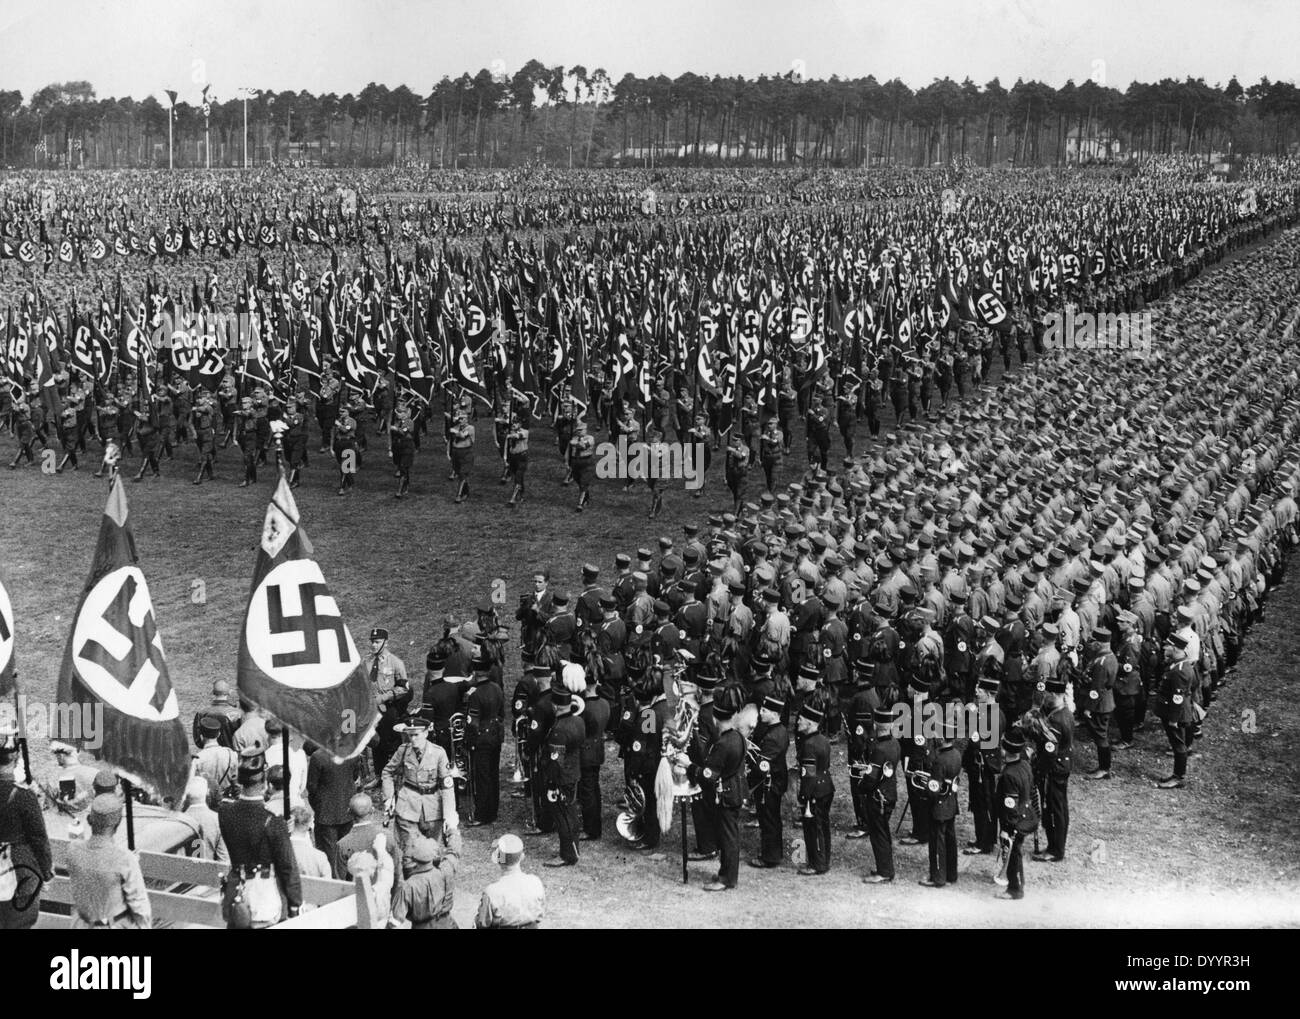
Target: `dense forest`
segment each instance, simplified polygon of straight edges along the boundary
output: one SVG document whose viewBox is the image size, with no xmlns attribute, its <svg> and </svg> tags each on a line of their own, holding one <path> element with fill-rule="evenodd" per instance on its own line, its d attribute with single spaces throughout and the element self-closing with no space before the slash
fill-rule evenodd
<svg viewBox="0 0 1300 1019">
<path fill-rule="evenodd" d="M 425 97 L 405 85 L 392 88 L 374 82 L 352 95 L 244 90 L 219 100 L 213 88 L 201 103 L 176 102 L 172 110 L 173 157 L 176 166 L 234 166 L 300 159 L 327 165 L 424 165 L 433 167 L 582 166 L 657 162 L 692 165 L 800 163 L 815 166 L 922 165 L 958 160 L 978 164 L 1054 165 L 1150 155 L 1232 153 L 1286 154 L 1300 141 L 1300 93 L 1293 83 L 1263 80 L 1244 89 L 1234 76 L 1224 87 L 1196 79 L 1135 82 L 1122 92 L 1090 80 L 1058 87 L 1019 79 L 1008 89 L 996 78 L 984 84 L 942 78 L 916 90 L 897 79 L 881 83 L 874 78 L 803 80 L 794 73 L 753 79 L 683 74 L 676 78 L 626 75 L 614 82 L 603 68 L 548 66 L 533 59 L 512 75 L 487 70 L 442 78 Z M 27 98 L 15 90 L 0 90 L 0 162 L 9 167 L 101 168 L 168 165 L 169 98 L 99 98 L 90 82 L 51 83 Z"/>
</svg>

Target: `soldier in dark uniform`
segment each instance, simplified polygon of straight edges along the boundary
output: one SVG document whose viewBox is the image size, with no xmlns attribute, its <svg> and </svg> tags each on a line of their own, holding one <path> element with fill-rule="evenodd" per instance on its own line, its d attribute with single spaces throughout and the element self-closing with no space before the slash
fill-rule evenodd
<svg viewBox="0 0 1300 1019">
<path fill-rule="evenodd" d="M 847 745 L 847 761 L 850 772 L 850 788 L 856 826 L 846 837 L 850 839 L 859 839 L 867 836 L 869 831 L 867 808 L 868 790 L 865 783 L 867 764 L 874 735 L 874 711 L 882 706 L 879 694 L 873 685 L 876 667 L 874 663 L 863 658 L 854 662 L 854 690 L 843 711 L 848 734 Z"/>
<path fill-rule="evenodd" d="M 544 635 L 546 644 L 553 646 L 562 660 L 572 660 L 574 656 L 574 643 L 577 633 L 576 617 L 569 607 L 569 595 L 565 592 L 556 592 L 552 598 L 552 612 L 544 625 Z"/>
<path fill-rule="evenodd" d="M 825 874 L 831 865 L 830 812 L 835 787 L 830 772 L 830 743 L 820 729 L 825 717 L 823 696 L 815 695 L 803 703 L 800 708 L 797 725 L 800 778 L 798 801 L 800 805 L 807 863 L 797 871 L 801 876 Z"/>
<path fill-rule="evenodd" d="M 581 570 L 583 589 L 578 599 L 574 614 L 576 623 L 579 628 L 593 629 L 601 621 L 603 614 L 599 603 L 606 592 L 597 584 L 601 570 L 593 564 L 585 563 Z"/>
<path fill-rule="evenodd" d="M 586 705 L 582 695 L 586 688 L 585 672 L 581 665 L 570 663 L 564 666 L 562 676 L 551 683 L 556 717 L 547 737 L 543 771 L 547 786 L 547 798 L 553 805 L 556 829 L 559 836 L 559 856 L 545 862 L 548 867 L 571 865 L 578 863 L 577 842 L 580 828 L 577 789 L 581 776 L 581 753 L 587 735 L 581 715 Z"/>
<path fill-rule="evenodd" d="M 331 447 L 340 469 L 340 486 L 337 494 L 341 496 L 354 487 L 356 474 L 360 461 L 358 446 L 358 426 L 347 405 L 340 406 L 332 434 Z"/>
<path fill-rule="evenodd" d="M 962 769 L 962 756 L 956 745 L 956 726 L 954 721 L 945 720 L 938 745 L 930 754 L 927 767 L 928 779 L 926 784 L 931 820 L 929 846 L 930 876 L 919 883 L 928 887 L 943 887 L 958 880 L 958 855 L 955 830 L 955 821 L 958 805 L 957 789 Z"/>
<path fill-rule="evenodd" d="M 1143 639 L 1137 629 L 1138 617 L 1127 609 L 1120 612 L 1117 618 L 1120 634 L 1119 646 L 1116 654 L 1117 670 L 1114 689 L 1115 715 L 1119 730 L 1119 741 L 1114 744 L 1113 749 L 1128 749 L 1132 744 L 1137 713 L 1138 698 L 1143 694 Z"/>
<path fill-rule="evenodd" d="M 932 741 L 924 736 L 920 724 L 926 704 L 929 698 L 928 687 L 919 688 L 908 685 L 906 695 L 913 726 L 900 737 L 900 752 L 907 784 L 908 808 L 911 814 L 912 826 L 908 836 L 899 840 L 898 844 L 910 846 L 929 844 L 932 825 L 930 805 L 927 794 L 916 784 L 923 779 L 918 773 L 926 771 Z"/>
<path fill-rule="evenodd" d="M 702 770 L 717 739 L 720 731 L 715 715 L 715 694 L 722 679 L 708 662 L 700 662 L 696 669 L 695 683 L 699 691 L 700 705 L 691 741 L 687 748 L 688 757 L 698 771 L 701 794 L 691 801 L 692 824 L 695 834 L 696 848 L 687 858 L 694 861 L 710 860 L 718 856 L 720 832 L 715 781 L 713 776 L 705 776 Z"/>
<path fill-rule="evenodd" d="M 815 401 L 809 410 L 806 421 L 809 466 L 826 470 L 828 463 L 830 440 L 830 415 L 825 405 L 819 401 Z"/>
<path fill-rule="evenodd" d="M 618 603 L 614 595 L 602 594 L 599 605 L 603 616 L 596 628 L 596 646 L 602 662 L 605 682 L 611 699 L 616 702 L 621 701 L 626 674 L 624 651 L 627 640 L 627 627 L 617 610 Z"/>
<path fill-rule="evenodd" d="M 782 801 L 788 786 L 788 764 L 789 732 L 781 720 L 785 711 L 785 702 L 780 696 L 770 695 L 762 698 L 759 708 L 759 725 L 755 733 L 755 741 L 758 747 L 758 758 L 749 779 L 760 831 L 760 854 L 749 861 L 750 866 L 763 869 L 780 866 L 784 855 Z"/>
<path fill-rule="evenodd" d="M 1012 731 L 1003 741 L 1003 769 L 998 781 L 996 796 L 1001 833 L 1000 838 L 1008 855 L 1006 873 L 1008 884 L 1006 890 L 998 893 L 998 898 L 1023 899 L 1024 876 L 1023 871 L 1022 844 L 1026 835 L 1037 830 L 1039 819 L 1034 805 L 1032 769 L 1026 758 L 1026 740 L 1019 731 Z"/>
<path fill-rule="evenodd" d="M 1112 754 L 1109 736 L 1111 715 L 1114 709 L 1113 689 L 1118 671 L 1118 661 L 1111 649 L 1111 631 L 1105 627 L 1097 627 L 1093 631 L 1084 653 L 1082 681 L 1079 686 L 1080 711 L 1089 734 L 1096 747 L 1098 767 L 1084 776 L 1088 779 L 1109 779 Z"/>
<path fill-rule="evenodd" d="M 1000 748 L 997 744 L 998 736 L 1006 730 L 1006 718 L 998 704 L 999 683 L 995 678 L 983 677 L 977 683 L 976 699 L 978 731 L 971 733 L 962 754 L 969 787 L 969 808 L 974 819 L 975 839 L 963 849 L 964 855 L 980 855 L 992 853 L 997 839 L 997 802 L 995 797 L 998 777 L 1001 770 Z"/>
<path fill-rule="evenodd" d="M 231 908 L 238 894 L 252 912 L 252 927 L 266 927 L 278 922 L 285 911 L 290 918 L 297 915 L 302 903 L 301 884 L 297 863 L 284 818 L 266 809 L 265 796 L 266 767 L 263 747 L 250 747 L 241 753 L 238 774 L 240 793 L 238 799 L 221 803 L 218 810 L 220 832 L 230 857 L 230 865 L 223 889 L 222 914 L 232 928 L 236 922 Z M 275 917 L 256 909 L 263 899 L 256 894 L 256 884 L 274 876 L 282 907 Z"/>
<path fill-rule="evenodd" d="M 889 707 L 876 707 L 872 715 L 876 735 L 870 746 L 861 782 L 864 799 L 868 834 L 870 838 L 875 867 L 864 879 L 865 884 L 893 882 L 895 876 L 890 818 L 897 802 L 897 773 L 900 769 L 901 751 L 895 732 L 895 714 Z"/>
<path fill-rule="evenodd" d="M 77 449 L 78 438 L 77 421 L 77 409 L 73 404 L 69 403 L 64 406 L 58 421 L 58 435 L 64 455 L 58 465 L 56 472 L 61 473 L 67 464 L 71 463 L 73 471 L 78 470 Z"/>
<path fill-rule="evenodd" d="M 641 840 L 631 844 L 634 849 L 657 849 L 661 839 L 654 785 L 659 762 L 662 755 L 662 736 L 669 717 L 669 711 L 659 670 L 649 669 L 638 679 L 634 679 L 638 709 L 620 730 L 624 746 L 625 761 L 629 780 L 637 783 L 645 794 L 645 810 Z"/>
<path fill-rule="evenodd" d="M 1045 679 L 1045 694 L 1042 712 L 1045 717 L 1045 732 L 1036 736 L 1037 744 L 1033 765 L 1043 807 L 1042 821 L 1048 840 L 1046 852 L 1033 854 L 1035 862 L 1061 862 L 1064 858 L 1069 825 L 1068 782 L 1071 769 L 1074 722 L 1064 700 L 1066 681 L 1059 677 Z"/>
<path fill-rule="evenodd" d="M 470 827 L 494 823 L 498 817 L 500 796 L 500 758 L 504 733 L 505 699 L 501 686 L 493 677 L 492 662 L 481 647 L 472 663 L 473 684 L 465 694 L 466 728 L 472 773 L 474 817 L 466 823 Z"/>
<path fill-rule="evenodd" d="M 611 703 L 598 689 L 596 676 L 588 673 L 583 697 L 585 704 L 582 716 L 585 732 L 580 755 L 580 775 L 577 792 L 581 815 L 582 832 L 578 837 L 578 841 L 592 841 L 601 839 L 602 831 L 600 772 L 605 759 L 605 734 L 610 722 Z M 615 615 L 614 622 L 621 624 Z M 606 596 L 603 600 L 613 601 Z"/>
<path fill-rule="evenodd" d="M 233 736 L 242 721 L 242 713 L 237 705 L 232 702 L 229 685 L 225 680 L 216 680 L 212 686 L 212 703 L 196 713 L 193 720 L 192 733 L 195 745 L 201 747 L 203 743 L 200 737 L 200 722 L 205 717 L 216 717 L 218 726 L 217 733 L 217 744 L 224 747 L 233 747 Z"/>
<path fill-rule="evenodd" d="M 547 743 L 551 728 L 556 718 L 555 701 L 552 694 L 551 683 L 559 679 L 549 667 L 544 676 L 538 675 L 539 691 L 529 710 L 525 742 L 525 753 L 533 764 L 531 788 L 534 810 L 534 827 L 525 831 L 526 835 L 542 835 L 554 832 L 556 825 L 554 803 L 547 796 L 547 777 L 543 767 Z"/>
<path fill-rule="evenodd" d="M 1157 783 L 1158 788 L 1170 789 L 1180 788 L 1184 785 L 1192 730 L 1196 717 L 1194 701 L 1195 665 L 1187 656 L 1188 638 L 1183 631 L 1174 631 L 1167 639 L 1165 649 L 1166 664 L 1159 683 L 1155 714 L 1162 722 L 1174 756 L 1173 774 Z"/>
<path fill-rule="evenodd" d="M 453 755 L 451 740 L 451 717 L 462 710 L 463 689 L 460 683 L 449 682 L 444 671 L 448 660 L 444 645 L 441 641 L 426 655 L 426 669 L 420 702 L 416 712 L 431 725 L 433 741 L 443 749 L 450 760 Z"/>
<path fill-rule="evenodd" d="M 694 779 L 698 776 L 702 789 L 711 790 L 714 797 L 720 868 L 715 880 L 704 886 L 706 891 L 722 891 L 736 888 L 741 850 L 739 812 L 745 797 L 744 768 L 746 753 L 746 737 L 741 728 L 739 712 L 745 700 L 739 688 L 733 686 L 725 689 L 714 705 L 714 718 L 717 724 L 717 734 L 710 746 L 703 766 L 693 764 L 688 767 L 688 777 Z"/>
</svg>

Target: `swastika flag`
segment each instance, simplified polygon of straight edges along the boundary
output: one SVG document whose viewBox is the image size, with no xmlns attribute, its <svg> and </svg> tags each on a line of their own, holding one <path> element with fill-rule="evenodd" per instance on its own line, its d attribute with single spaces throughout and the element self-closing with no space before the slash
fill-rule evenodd
<svg viewBox="0 0 1300 1019">
<path fill-rule="evenodd" d="M 59 677 L 58 700 L 61 705 L 102 705 L 102 732 L 58 732 L 60 738 L 76 740 L 128 780 L 160 797 L 180 800 L 190 768 L 189 743 L 170 676 L 147 582 L 139 566 L 122 483 L 116 479 L 110 489 L 89 576 L 74 616 Z M 80 711 L 80 718 L 96 717 L 98 711 Z"/>
<path fill-rule="evenodd" d="M 377 705 L 359 653 L 318 565 L 287 482 L 282 476 L 267 511 L 240 641 L 238 668 L 239 693 L 341 760 L 355 756 L 366 746 L 378 721 Z"/>
<path fill-rule="evenodd" d="M 12 605 L 5 583 L 4 573 L 0 571 L 0 698 L 6 698 L 16 691 L 17 675 L 15 663 L 15 623 Z"/>
</svg>

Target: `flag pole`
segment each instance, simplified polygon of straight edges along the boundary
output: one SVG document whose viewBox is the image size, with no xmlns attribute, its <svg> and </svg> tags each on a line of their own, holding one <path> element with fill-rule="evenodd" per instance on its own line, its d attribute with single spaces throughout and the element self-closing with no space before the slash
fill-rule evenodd
<svg viewBox="0 0 1300 1019">
<path fill-rule="evenodd" d="M 127 848 L 133 852 L 135 848 L 133 804 L 134 794 L 134 789 L 131 782 L 127 778 L 122 778 L 125 807 L 125 814 L 127 838 Z"/>
<path fill-rule="evenodd" d="M 28 739 L 26 734 L 23 699 L 15 687 L 14 696 L 15 710 L 18 727 L 18 741 L 26 784 L 30 786 L 34 784 L 34 780 L 30 763 Z M 17 673 L 15 669 L 13 677 L 16 684 Z"/>
<path fill-rule="evenodd" d="M 286 824 L 290 819 L 290 771 L 289 748 L 289 737 L 288 728 L 284 727 L 281 733 L 284 783 L 283 790 L 283 811 Z"/>
</svg>

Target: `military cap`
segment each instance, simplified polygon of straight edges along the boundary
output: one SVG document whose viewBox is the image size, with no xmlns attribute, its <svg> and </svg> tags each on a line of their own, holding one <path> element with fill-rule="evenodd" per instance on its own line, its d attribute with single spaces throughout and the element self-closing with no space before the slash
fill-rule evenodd
<svg viewBox="0 0 1300 1019">
<path fill-rule="evenodd" d="M 984 676 L 979 679 L 976 688 L 995 693 L 1000 690 L 1000 682 L 996 677 L 988 676 Z"/>
<path fill-rule="evenodd" d="M 617 608 L 617 600 L 611 595 L 607 593 L 600 596 L 599 601 L 599 605 L 601 609 L 605 610 Z"/>
<path fill-rule="evenodd" d="M 434 839 L 420 835 L 416 835 L 408 840 L 402 858 L 418 865 L 430 864 L 441 859 L 442 855 L 441 846 Z"/>
<path fill-rule="evenodd" d="M 370 640 L 375 641 L 375 640 L 386 641 L 389 639 L 389 632 L 386 628 L 380 627 L 375 627 L 371 629 Z"/>
<path fill-rule="evenodd" d="M 824 719 L 824 712 L 814 706 L 810 703 L 805 703 L 800 706 L 799 716 L 800 718 L 819 725 L 823 723 Z"/>
<path fill-rule="evenodd" d="M 601 572 L 599 567 L 588 562 L 583 564 L 581 568 L 581 573 L 584 578 L 596 578 Z"/>
<path fill-rule="evenodd" d="M 552 594 L 552 601 L 555 606 L 563 606 L 568 604 L 569 600 L 568 592 L 560 591 Z"/>
<path fill-rule="evenodd" d="M 670 611 L 670 605 L 665 601 L 660 599 L 655 601 L 653 607 L 656 614 L 667 616 Z"/>
<path fill-rule="evenodd" d="M 820 679 L 820 669 L 814 662 L 806 662 L 798 669 L 798 678 L 815 681 Z"/>
<path fill-rule="evenodd" d="M 624 569 L 630 567 L 631 563 L 631 558 L 625 553 L 619 552 L 614 558 L 614 562 L 617 569 Z"/>
<path fill-rule="evenodd" d="M 200 716 L 198 725 L 202 735 L 207 736 L 217 736 L 222 732 L 221 719 L 215 715 L 209 714 Z"/>
<path fill-rule="evenodd" d="M 765 696 L 761 704 L 761 708 L 780 714 L 785 710 L 785 700 L 777 695 L 770 694 Z"/>
<path fill-rule="evenodd" d="M 118 777 L 114 772 L 107 768 L 101 768 L 96 774 L 92 783 L 92 788 L 95 794 L 107 792 L 115 792 L 118 788 Z"/>
</svg>

